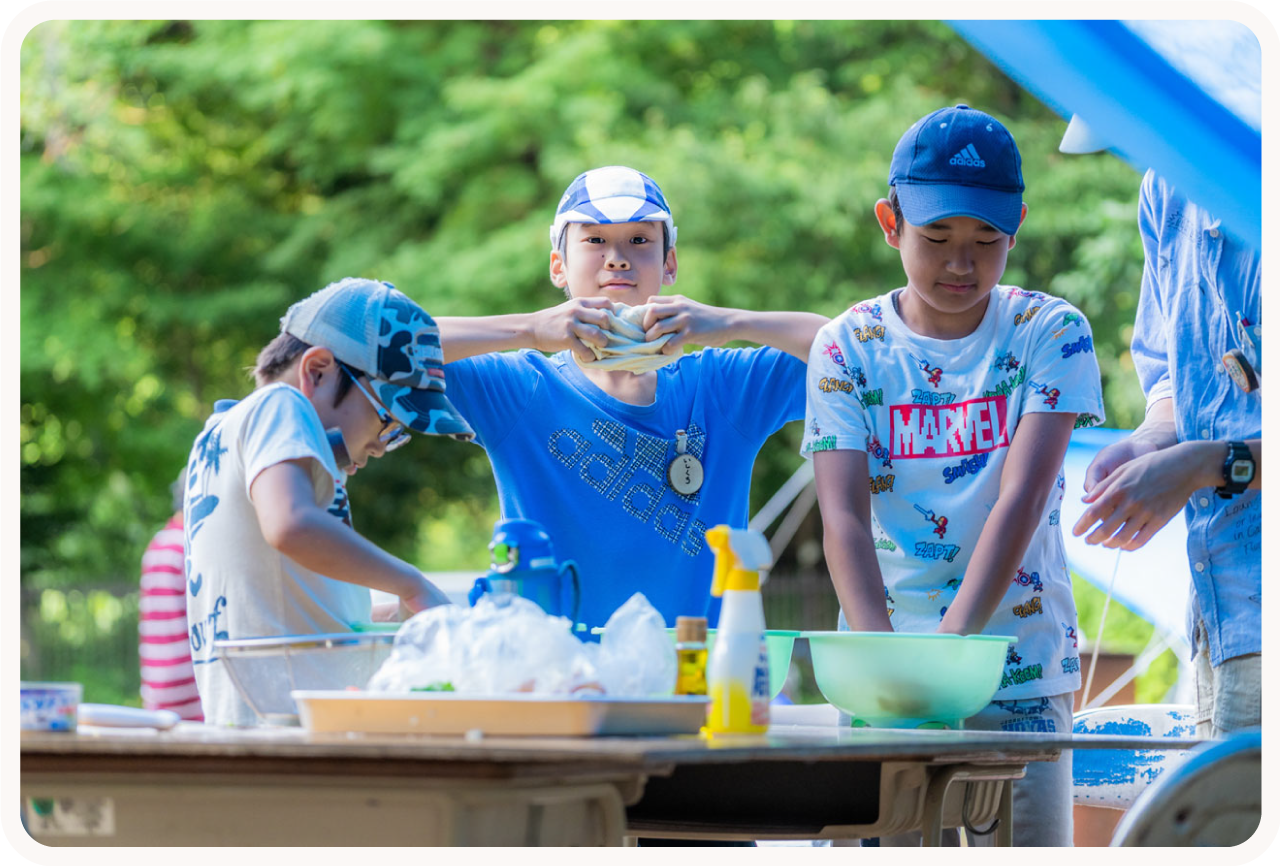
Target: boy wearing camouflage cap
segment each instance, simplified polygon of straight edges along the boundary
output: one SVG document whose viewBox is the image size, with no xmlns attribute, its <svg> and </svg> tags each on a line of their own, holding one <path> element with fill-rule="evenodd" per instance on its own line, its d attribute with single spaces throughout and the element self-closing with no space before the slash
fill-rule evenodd
<svg viewBox="0 0 1280 866">
<path fill-rule="evenodd" d="M 809 346 L 826 317 L 802 312 L 758 312 L 713 307 L 661 291 L 677 279 L 676 230 L 666 199 L 653 179 L 631 168 L 612 166 L 586 171 L 569 185 L 551 227 L 550 279 L 570 300 L 532 314 L 439 319 L 450 381 L 462 382 L 458 408 L 474 427 L 494 469 L 503 516 L 534 518 L 546 527 L 561 558 L 576 560 L 582 575 L 580 622 L 597 627 L 635 591 L 643 592 L 672 626 L 676 616 L 707 613 L 714 625 L 719 607 L 708 608 L 712 555 L 705 549 L 704 530 L 719 523 L 746 526 L 751 469 L 762 442 L 786 422 L 803 418 L 803 385 Z M 718 347 L 733 339 L 762 343 L 762 348 L 683 351 L 685 342 Z"/>
<path fill-rule="evenodd" d="M 372 618 L 370 587 L 394 594 L 412 612 L 449 601 L 417 568 L 385 552 L 350 528 L 341 491 L 343 477 L 407 442 L 411 431 L 469 439 L 474 435 L 446 397 L 438 331 L 429 315 L 388 283 L 346 278 L 291 306 L 281 321 L 281 334 L 260 352 L 254 374 L 259 387 L 242 401 L 219 401 L 190 453 L 184 502 L 187 596 L 191 651 L 205 720 L 213 724 L 250 725 L 256 720 L 213 651 L 214 640 L 277 635 L 343 632 Z"/>
</svg>

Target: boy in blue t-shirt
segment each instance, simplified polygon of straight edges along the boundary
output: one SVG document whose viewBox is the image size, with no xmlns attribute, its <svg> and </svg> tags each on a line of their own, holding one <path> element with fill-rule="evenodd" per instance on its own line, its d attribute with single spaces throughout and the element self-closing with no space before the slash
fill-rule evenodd
<svg viewBox="0 0 1280 866">
<path fill-rule="evenodd" d="M 1076 617 L 1059 518 L 1064 482 L 1062 463 L 1073 428 L 1102 422 L 1101 384 L 1088 321 L 1061 298 L 998 284 L 1025 213 L 1020 157 L 1011 134 L 992 116 L 962 105 L 933 112 L 908 129 L 893 152 L 889 197 L 874 208 L 887 242 L 901 253 L 907 286 L 856 305 L 824 327 L 813 344 L 808 373 L 805 453 L 813 457 L 827 563 L 841 604 L 841 627 L 858 631 L 1014 635 L 995 700 L 963 724 L 970 729 L 1070 732 L 1074 691 L 1080 686 Z M 1014 844 L 1063 846 L 1072 844 L 1070 752 L 1060 762 L 1029 765 L 1025 779 L 1014 783 Z M 911 839 L 896 837 L 881 844 L 911 844 Z"/>
<path fill-rule="evenodd" d="M 785 423 L 803 417 L 803 380 L 810 344 L 826 317 L 802 312 L 757 312 L 708 306 L 686 298 L 659 294 L 677 278 L 676 231 L 666 200 L 654 180 L 628 167 L 612 166 L 587 171 L 572 182 L 561 201 L 551 231 L 550 278 L 569 297 L 565 303 L 533 313 L 438 320 L 450 383 L 458 383 L 455 405 L 473 427 L 493 466 L 503 517 L 536 519 L 549 531 L 558 558 L 576 561 L 581 577 L 580 622 L 597 627 L 634 592 L 642 591 L 672 626 L 678 615 L 709 615 L 713 625 L 719 608 L 708 603 L 713 561 L 703 531 L 719 523 L 746 526 L 752 465 L 763 441 Z M 616 322 L 625 307 L 643 309 L 629 339 L 639 361 L 632 369 L 607 366 L 592 350 L 627 342 Z M 751 340 L 764 348 L 682 351 L 684 343 L 718 346 L 731 340 Z"/>
</svg>

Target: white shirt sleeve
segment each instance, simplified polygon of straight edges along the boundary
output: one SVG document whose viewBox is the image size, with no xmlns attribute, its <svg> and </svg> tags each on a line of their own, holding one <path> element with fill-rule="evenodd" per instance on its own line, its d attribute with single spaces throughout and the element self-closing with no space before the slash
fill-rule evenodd
<svg viewBox="0 0 1280 866">
<path fill-rule="evenodd" d="M 1156 184 L 1161 183 L 1152 172 L 1148 171 L 1141 185 L 1138 220 L 1144 255 L 1143 275 L 1130 350 L 1132 359 L 1147 401 L 1147 409 L 1160 400 L 1173 397 L 1172 381 L 1170 375 L 1167 342 L 1169 330 L 1163 306 L 1163 297 L 1160 291 L 1160 275 L 1159 260 L 1160 234 L 1163 224 L 1163 196 L 1157 196 Z"/>
<path fill-rule="evenodd" d="M 845 352 L 852 347 L 841 326 L 842 317 L 825 326 L 820 330 L 811 347 L 806 378 L 806 405 L 805 430 L 800 453 L 807 457 L 819 451 L 840 450 L 865 450 L 870 425 L 861 398 L 859 383 L 852 378 L 850 356 Z"/>
<path fill-rule="evenodd" d="M 1104 420 L 1102 388 L 1091 328 L 1085 316 L 1077 309 L 1065 301 L 1057 299 L 1049 302 L 1031 324 L 1035 331 L 1035 339 L 1027 371 L 1027 394 L 1024 412 L 1058 412 L 1092 416 L 1093 420 L 1084 427 L 1099 424 Z"/>
<path fill-rule="evenodd" d="M 340 476 L 320 420 L 307 398 L 295 388 L 282 384 L 273 386 L 250 409 L 241 431 L 241 452 L 245 468 L 245 493 L 248 497 L 253 483 L 262 471 L 279 463 L 292 460 L 308 461 L 317 505 L 327 507 L 331 505 Z"/>
</svg>

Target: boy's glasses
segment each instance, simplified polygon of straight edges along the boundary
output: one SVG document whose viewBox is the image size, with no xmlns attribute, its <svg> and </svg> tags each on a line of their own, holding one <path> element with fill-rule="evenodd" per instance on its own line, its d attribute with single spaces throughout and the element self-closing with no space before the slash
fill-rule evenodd
<svg viewBox="0 0 1280 866">
<path fill-rule="evenodd" d="M 349 378 L 374 409 L 383 425 L 379 438 L 384 447 L 384 453 L 393 451 L 407 443 L 410 437 L 408 431 L 404 425 L 390 415 L 389 411 L 378 402 L 373 396 L 360 382 L 356 372 L 338 360 L 338 365 Z"/>
</svg>

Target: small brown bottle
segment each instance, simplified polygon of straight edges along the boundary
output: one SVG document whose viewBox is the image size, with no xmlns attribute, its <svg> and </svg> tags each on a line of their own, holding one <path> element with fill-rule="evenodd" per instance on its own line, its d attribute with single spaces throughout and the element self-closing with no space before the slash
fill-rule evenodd
<svg viewBox="0 0 1280 866">
<path fill-rule="evenodd" d="M 678 695 L 707 695 L 706 670 L 708 653 L 707 646 L 707 620 L 703 617 L 677 617 L 676 625 L 677 679 L 675 691 Z"/>
</svg>

